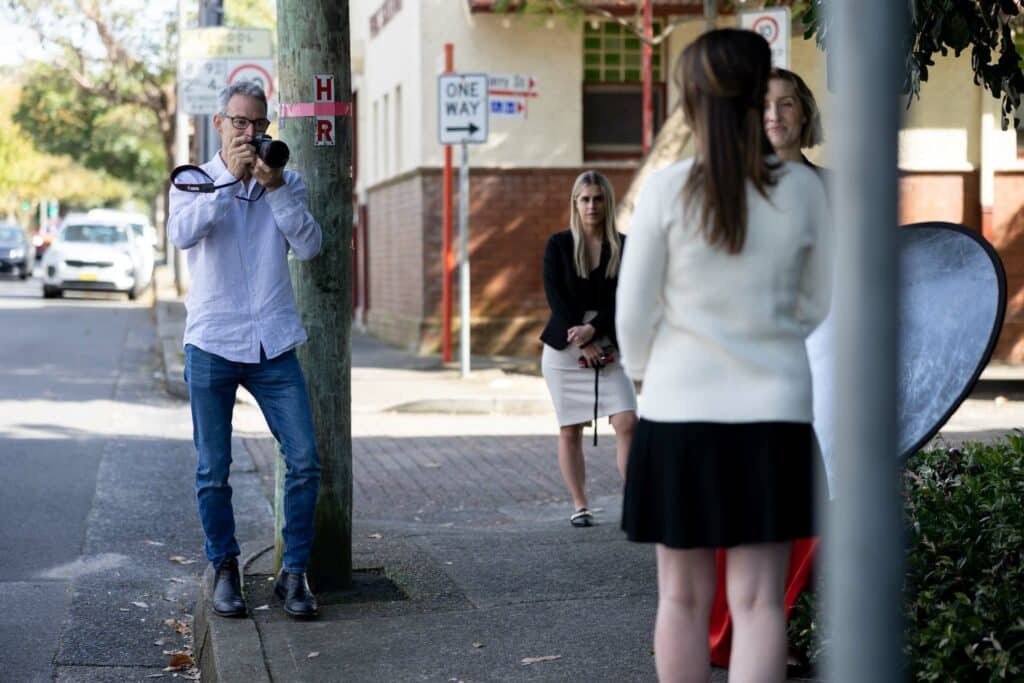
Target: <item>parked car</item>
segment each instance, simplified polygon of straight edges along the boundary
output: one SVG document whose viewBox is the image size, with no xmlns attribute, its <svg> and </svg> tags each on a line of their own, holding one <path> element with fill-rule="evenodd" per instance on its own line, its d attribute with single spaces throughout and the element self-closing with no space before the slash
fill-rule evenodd
<svg viewBox="0 0 1024 683">
<path fill-rule="evenodd" d="M 26 279 L 31 275 L 35 257 L 34 248 L 23 229 L 17 225 L 0 223 L 0 272 L 10 272 L 15 274 L 22 280 Z"/>
<path fill-rule="evenodd" d="M 67 222 L 58 237 L 44 255 L 42 260 L 43 272 L 43 297 L 48 298 L 61 297 L 66 290 L 125 292 L 133 300 L 149 281 L 143 272 L 144 264 L 139 242 L 129 225 L 99 220 L 76 218 Z"/>
<path fill-rule="evenodd" d="M 116 222 L 129 224 L 137 235 L 144 238 L 154 250 L 159 250 L 159 244 L 156 230 L 152 223 L 146 215 L 142 213 L 108 209 L 91 209 L 87 215 L 91 218 L 100 218 Z"/>
<path fill-rule="evenodd" d="M 156 252 L 158 248 L 158 242 L 156 230 L 146 215 L 141 213 L 109 209 L 91 209 L 87 215 L 89 219 L 99 219 L 130 226 L 139 243 L 138 247 L 142 260 L 142 265 L 140 269 L 141 289 L 149 285 L 152 280 L 156 259 Z"/>
</svg>

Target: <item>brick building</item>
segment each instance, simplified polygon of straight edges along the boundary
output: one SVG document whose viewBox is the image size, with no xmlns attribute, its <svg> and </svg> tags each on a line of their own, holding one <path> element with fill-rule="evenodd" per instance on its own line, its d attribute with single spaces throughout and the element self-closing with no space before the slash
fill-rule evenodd
<svg viewBox="0 0 1024 683">
<path fill-rule="evenodd" d="M 622 197 L 640 160 L 640 43 L 614 22 L 595 18 L 573 23 L 557 18 L 504 16 L 491 11 L 493 0 L 355 0 L 351 3 L 356 111 L 356 185 L 358 196 L 356 291 L 357 320 L 378 336 L 405 347 L 431 353 L 438 348 L 441 322 L 442 147 L 437 140 L 437 77 L 443 69 L 444 43 L 453 43 L 455 71 L 526 75 L 536 80 L 533 96 L 495 99 L 525 105 L 512 116 L 501 110 L 490 117 L 488 143 L 470 147 L 470 243 L 473 352 L 531 356 L 540 352 L 537 336 L 548 314 L 540 277 L 542 253 L 548 235 L 568 225 L 568 193 L 577 174 L 590 167 L 605 172 Z M 1024 363 L 1024 158 L 1024 133 L 1000 130 L 997 100 L 973 83 L 969 57 L 940 59 L 909 111 L 900 137 L 901 221 L 948 220 L 979 229 L 1002 253 L 1009 280 L 1009 308 L 997 358 Z M 703 29 L 702 0 L 655 0 L 655 23 L 690 17 L 654 54 L 655 126 L 678 99 L 668 68 L 682 49 Z M 820 101 L 827 125 L 837 125 L 827 87 L 825 57 L 795 30 L 789 48 L 789 67 L 804 76 Z M 827 143 L 809 155 L 824 165 L 832 164 Z M 720 26 L 735 26 L 736 16 L 722 15 Z"/>
</svg>

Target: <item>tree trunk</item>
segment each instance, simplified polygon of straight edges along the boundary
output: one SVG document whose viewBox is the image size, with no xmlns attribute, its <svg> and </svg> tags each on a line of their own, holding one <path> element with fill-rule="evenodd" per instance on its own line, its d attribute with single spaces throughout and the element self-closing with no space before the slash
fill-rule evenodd
<svg viewBox="0 0 1024 683">
<path fill-rule="evenodd" d="M 322 471 L 321 487 L 316 516 L 316 535 L 309 568 L 310 580 L 320 592 L 344 588 L 351 583 L 351 544 L 352 496 L 350 339 L 352 306 L 352 156 L 350 116 L 337 116 L 335 121 L 335 146 L 314 145 L 314 118 L 288 118 L 282 127 L 281 136 L 291 148 L 291 167 L 301 173 L 307 185 L 310 209 L 323 231 L 323 249 L 317 258 L 307 262 L 292 261 L 290 265 L 298 306 L 311 341 L 298 349 L 309 387 Z M 334 100 L 351 102 L 349 6 L 348 0 L 278 0 L 278 22 L 280 102 L 284 104 L 311 102 L 315 99 L 314 75 L 327 74 L 334 76 Z"/>
</svg>

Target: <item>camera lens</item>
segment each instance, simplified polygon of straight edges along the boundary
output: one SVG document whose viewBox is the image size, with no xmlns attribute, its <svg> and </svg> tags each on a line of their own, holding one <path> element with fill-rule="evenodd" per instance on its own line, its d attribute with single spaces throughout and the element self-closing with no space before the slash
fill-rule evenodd
<svg viewBox="0 0 1024 683">
<path fill-rule="evenodd" d="M 279 140 L 274 140 L 268 135 L 260 135 L 253 138 L 252 143 L 256 149 L 257 155 L 271 168 L 280 168 L 286 165 L 290 157 L 290 151 L 287 145 L 283 142 Z"/>
</svg>

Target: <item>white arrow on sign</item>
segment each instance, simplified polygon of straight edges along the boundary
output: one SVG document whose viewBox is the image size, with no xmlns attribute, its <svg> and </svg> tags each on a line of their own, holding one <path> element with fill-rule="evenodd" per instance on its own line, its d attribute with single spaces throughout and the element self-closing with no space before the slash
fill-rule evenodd
<svg viewBox="0 0 1024 683">
<path fill-rule="evenodd" d="M 459 144 L 463 143 L 478 144 L 487 142 L 488 134 L 488 74 L 474 73 L 476 74 L 441 74 L 438 80 L 438 132 L 440 144 Z"/>
</svg>

